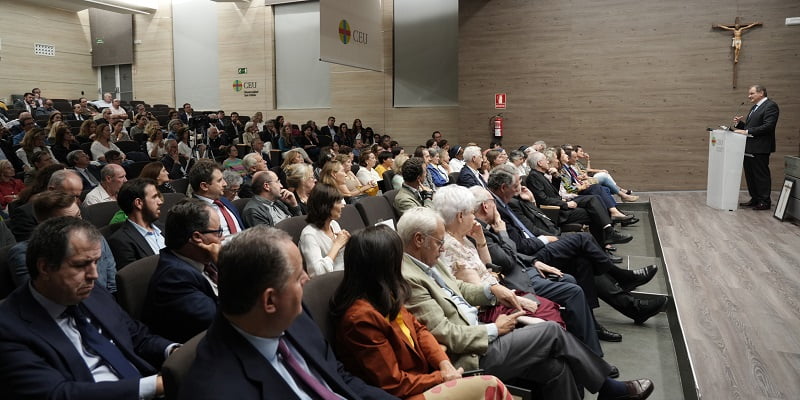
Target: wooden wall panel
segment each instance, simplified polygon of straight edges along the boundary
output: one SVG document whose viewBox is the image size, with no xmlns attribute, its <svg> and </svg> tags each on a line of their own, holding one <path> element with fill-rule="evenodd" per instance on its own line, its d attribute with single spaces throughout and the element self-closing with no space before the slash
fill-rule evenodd
<svg viewBox="0 0 800 400">
<path fill-rule="evenodd" d="M 549 144 L 580 143 L 590 151 L 595 166 L 609 169 L 622 184 L 645 190 L 704 189 L 706 184 L 707 127 L 730 123 L 730 117 L 745 98 L 748 84 L 760 81 L 782 108 L 778 129 L 778 151 L 772 158 L 773 183 L 776 188 L 781 184 L 783 154 L 797 154 L 800 134 L 800 74 L 796 73 L 800 54 L 800 27 L 784 26 L 784 18 L 800 14 L 800 3 L 790 0 L 728 2 L 720 0 L 698 3 L 686 0 L 671 2 L 620 0 L 612 2 L 573 1 L 467 0 L 460 2 L 459 128 L 462 141 L 489 142 L 488 118 L 494 114 L 493 97 L 496 92 L 508 93 L 508 109 L 504 111 L 505 145 L 512 148 L 541 139 Z M 731 64 L 730 33 L 710 29 L 713 23 L 731 24 L 737 15 L 748 21 L 763 21 L 765 26 L 745 32 L 739 67 L 739 88 L 731 89 Z"/>
<path fill-rule="evenodd" d="M 44 97 L 73 99 L 80 97 L 82 91 L 91 98 L 96 91 L 96 77 L 91 66 L 90 46 L 88 40 L 88 19 L 84 22 L 77 13 L 35 6 L 20 2 L 1 0 L 0 20 L 2 45 L 0 52 L 0 98 L 6 98 L 10 103 L 12 94 L 22 94 L 36 87 L 41 88 Z M 34 56 L 33 49 L 34 42 L 55 45 L 56 56 Z"/>
<path fill-rule="evenodd" d="M 134 58 L 133 75 L 134 99 L 145 101 L 149 104 L 167 104 L 171 106 L 175 106 L 175 97 L 172 24 L 172 11 L 171 0 L 159 0 L 157 12 L 151 15 L 134 15 Z"/>
</svg>

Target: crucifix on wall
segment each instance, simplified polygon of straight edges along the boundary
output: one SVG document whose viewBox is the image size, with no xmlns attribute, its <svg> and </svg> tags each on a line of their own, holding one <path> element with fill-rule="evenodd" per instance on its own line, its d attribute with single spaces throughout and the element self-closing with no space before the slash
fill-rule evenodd
<svg viewBox="0 0 800 400">
<path fill-rule="evenodd" d="M 740 23 L 740 17 L 736 16 L 734 24 L 730 25 L 722 25 L 716 24 L 712 25 L 712 28 L 717 29 L 721 29 L 731 31 L 733 34 L 731 47 L 734 49 L 733 72 L 732 86 L 736 89 L 737 83 L 737 67 L 742 44 L 742 33 L 746 30 L 763 24 L 760 22 L 745 24 Z"/>
</svg>

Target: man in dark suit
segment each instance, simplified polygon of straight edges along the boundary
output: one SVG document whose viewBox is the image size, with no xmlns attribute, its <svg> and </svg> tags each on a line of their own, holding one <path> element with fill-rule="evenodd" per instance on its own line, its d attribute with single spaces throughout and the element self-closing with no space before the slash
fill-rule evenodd
<svg viewBox="0 0 800 400">
<path fill-rule="evenodd" d="M 160 228 L 155 224 L 160 215 L 160 208 L 163 203 L 163 196 L 158 192 L 154 179 L 144 178 L 136 178 L 123 184 L 117 195 L 117 202 L 120 208 L 129 218 L 109 237 L 108 241 L 115 259 L 117 268 L 120 269 L 137 260 L 157 254 L 166 246 Z"/>
<path fill-rule="evenodd" d="M 303 269 L 301 253 L 285 232 L 259 224 L 230 240 L 219 254 L 220 280 L 220 310 L 206 336 L 198 345 L 196 358 L 180 390 L 180 399 L 215 399 L 226 398 L 249 399 L 295 399 L 302 398 L 325 399 L 339 398 L 354 399 L 394 399 L 394 397 L 349 374 L 338 361 L 316 325 L 302 307 L 303 286 L 309 279 Z"/>
<path fill-rule="evenodd" d="M 19 287 L 0 307 L 0 381 L 4 382 L 3 393 L 8 398 L 123 399 L 151 398 L 164 394 L 162 378 L 157 375 L 157 368 L 177 345 L 163 338 L 150 334 L 144 325 L 130 318 L 117 304 L 110 294 L 94 284 L 98 277 L 96 263 L 100 255 L 100 233 L 90 223 L 74 217 L 58 217 L 42 223 L 31 237 L 27 261 L 32 283 Z"/>
<path fill-rule="evenodd" d="M 244 208 L 242 213 L 247 227 L 252 227 L 261 224 L 272 226 L 285 219 L 302 214 L 296 198 L 293 193 L 283 188 L 277 175 L 271 171 L 260 171 L 253 176 L 251 184 L 254 195 Z"/>
<path fill-rule="evenodd" d="M 165 224 L 165 236 L 166 248 L 161 250 L 158 265 L 150 281 L 143 309 L 142 320 L 156 333 L 176 341 L 185 341 L 208 328 L 217 310 L 217 270 L 216 263 L 221 241 L 220 221 L 216 213 L 205 203 L 197 199 L 184 199 L 171 208 Z"/>
<path fill-rule="evenodd" d="M 73 170 L 75 170 L 80 177 L 82 182 L 84 191 L 88 191 L 95 188 L 100 182 L 100 178 L 99 167 L 91 164 L 89 157 L 83 150 L 74 150 L 67 154 L 67 161 Z"/>
<path fill-rule="evenodd" d="M 460 171 L 457 181 L 457 184 L 468 188 L 477 185 L 486 188 L 486 183 L 485 181 L 478 171 L 481 166 L 483 159 L 480 148 L 476 146 L 468 146 L 463 151 L 464 158 L 463 160 L 465 164 Z"/>
<path fill-rule="evenodd" d="M 333 116 L 329 116 L 327 120 L 327 124 L 320 129 L 320 134 L 325 135 L 331 137 L 332 141 L 339 143 L 341 140 L 341 138 L 337 136 L 339 131 L 339 130 L 335 123 L 337 119 Z"/>
<path fill-rule="evenodd" d="M 593 235 L 599 244 L 613 244 L 629 242 L 633 237 L 614 230 L 611 218 L 609 213 L 598 196 L 592 195 L 579 195 L 568 201 L 561 198 L 555 182 L 560 186 L 560 178 L 556 176 L 555 181 L 550 181 L 544 173 L 557 174 L 557 171 L 550 170 L 547 157 L 539 152 L 533 152 L 528 160 L 531 170 L 525 181 L 525 185 L 534 195 L 535 202 L 539 205 L 550 205 L 560 207 L 558 224 L 573 223 L 588 224 Z"/>
<path fill-rule="evenodd" d="M 82 108 L 80 103 L 75 103 L 73 106 L 73 112 L 65 115 L 64 118 L 67 121 L 83 121 L 86 119 L 83 114 L 82 112 Z"/>
<path fill-rule="evenodd" d="M 237 208 L 227 199 L 223 195 L 224 189 L 227 185 L 222 176 L 222 171 L 220 166 L 216 162 L 206 159 L 200 159 L 190 171 L 188 176 L 190 184 L 193 190 L 193 196 L 209 204 L 212 208 L 219 216 L 224 237 L 240 232 L 244 229 L 244 225 Z"/>
<path fill-rule="evenodd" d="M 743 167 L 751 201 L 739 205 L 744 206 L 751 206 L 756 210 L 767 210 L 771 208 L 770 192 L 771 188 L 771 176 L 769 168 L 769 158 L 771 153 L 775 152 L 776 145 L 775 138 L 775 131 L 779 116 L 779 106 L 767 97 L 767 89 L 760 85 L 754 85 L 749 88 L 748 97 L 750 102 L 754 104 L 747 117 L 741 116 L 734 117 L 735 132 L 740 134 L 749 135 L 746 141 Z"/>
</svg>

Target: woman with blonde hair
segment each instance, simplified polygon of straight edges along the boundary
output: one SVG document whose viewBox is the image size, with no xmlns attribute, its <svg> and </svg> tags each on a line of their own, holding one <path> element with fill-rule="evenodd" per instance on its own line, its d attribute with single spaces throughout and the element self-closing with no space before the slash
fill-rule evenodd
<svg viewBox="0 0 800 400">
<path fill-rule="evenodd" d="M 97 133 L 90 149 L 91 150 L 91 154 L 94 160 L 102 162 L 106 162 L 105 153 L 111 150 L 116 150 L 122 155 L 124 161 L 124 154 L 115 144 L 111 142 L 111 134 L 110 127 L 106 124 L 101 123 L 97 127 Z"/>
<path fill-rule="evenodd" d="M 17 199 L 19 194 L 25 187 L 24 183 L 19 179 L 16 178 L 16 172 L 11 162 L 7 160 L 0 160 L 0 209 L 5 211 L 9 203 Z"/>
<path fill-rule="evenodd" d="M 46 132 L 40 128 L 34 128 L 26 132 L 21 142 L 21 147 L 16 152 L 17 157 L 22 161 L 27 168 L 33 168 L 32 157 L 38 151 L 45 151 L 50 154 L 51 157 L 55 158 L 46 143 Z"/>
<path fill-rule="evenodd" d="M 285 170 L 287 185 L 287 189 L 293 193 L 301 210 L 301 214 L 306 215 L 308 212 L 307 202 L 311 192 L 316 184 L 316 179 L 314 176 L 313 169 L 310 165 L 303 163 L 289 165 Z"/>
<path fill-rule="evenodd" d="M 79 143 L 86 143 L 90 142 L 95 139 L 97 124 L 94 120 L 85 120 L 81 125 L 78 136 L 76 138 Z"/>
<path fill-rule="evenodd" d="M 336 187 L 349 202 L 353 202 L 358 198 L 363 197 L 373 186 L 362 184 L 352 171 L 352 162 L 350 156 L 346 154 L 339 154 L 333 159 L 341 164 L 346 175 L 345 180 L 343 184 L 337 184 Z M 320 172 L 320 176 L 322 176 L 323 172 Z"/>
<path fill-rule="evenodd" d="M 63 116 L 60 112 L 56 111 L 56 112 L 51 113 L 48 118 L 48 122 L 44 129 L 46 130 L 44 131 L 50 132 L 54 134 L 53 128 L 57 123 L 61 123 L 63 120 Z M 53 137 L 55 136 L 51 136 L 49 137 Z"/>
<path fill-rule="evenodd" d="M 259 111 L 255 113 L 249 122 L 253 122 L 255 124 L 256 128 L 256 135 L 260 132 L 264 130 L 264 127 L 265 123 L 263 117 L 263 113 Z M 245 143 L 249 143 L 251 141 L 245 141 Z M 247 130 L 246 127 L 245 125 L 245 130 Z"/>
<path fill-rule="evenodd" d="M 162 132 L 157 122 L 151 122 L 145 127 L 145 131 L 148 136 L 148 140 L 146 144 L 146 150 L 151 160 L 157 160 L 163 157 L 166 153 L 164 137 Z"/>
<path fill-rule="evenodd" d="M 402 175 L 402 167 L 409 158 L 408 154 L 399 154 L 395 159 L 392 169 L 395 173 L 392 179 L 392 185 L 393 189 L 398 190 L 402 187 L 404 181 Z"/>
</svg>

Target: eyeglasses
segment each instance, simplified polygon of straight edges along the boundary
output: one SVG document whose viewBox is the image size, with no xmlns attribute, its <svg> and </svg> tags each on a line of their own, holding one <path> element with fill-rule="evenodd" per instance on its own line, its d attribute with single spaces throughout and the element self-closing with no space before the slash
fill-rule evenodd
<svg viewBox="0 0 800 400">
<path fill-rule="evenodd" d="M 428 238 L 433 239 L 436 243 L 439 249 L 441 249 L 444 245 L 444 241 L 443 239 L 439 239 L 429 234 L 425 234 Z"/>
<path fill-rule="evenodd" d="M 218 229 L 214 230 L 210 230 L 198 231 L 198 233 L 205 234 L 216 234 L 217 237 L 222 237 L 223 233 L 223 229 L 221 227 Z"/>
<path fill-rule="evenodd" d="M 227 188 L 227 187 L 223 189 L 224 191 L 232 193 L 238 193 L 240 190 L 240 188 L 232 189 L 234 188 Z"/>
</svg>

